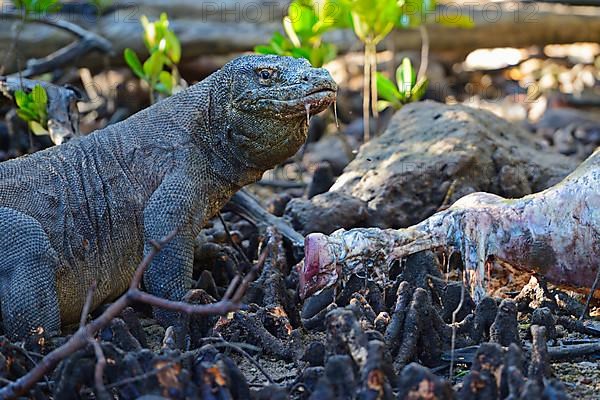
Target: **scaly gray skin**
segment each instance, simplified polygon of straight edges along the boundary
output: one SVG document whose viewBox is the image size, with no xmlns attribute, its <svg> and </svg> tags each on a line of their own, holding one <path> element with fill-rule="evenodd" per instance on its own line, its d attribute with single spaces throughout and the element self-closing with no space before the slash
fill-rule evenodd
<svg viewBox="0 0 600 400">
<path fill-rule="evenodd" d="M 312 68 L 305 60 L 272 56 L 243 56 L 232 61 L 203 81 L 178 94 L 140 112 L 125 121 L 51 149 L 0 164 L 0 295 L 5 331 L 12 337 L 21 337 L 40 325 L 47 331 L 58 331 L 61 324 L 78 321 L 88 288 L 93 280 L 97 282 L 92 308 L 115 298 L 125 291 L 138 263 L 151 248 L 150 242 L 178 229 L 177 235 L 155 258 L 144 275 L 144 287 L 152 294 L 174 300 L 180 300 L 191 285 L 194 240 L 204 223 L 220 209 L 233 193 L 243 186 L 259 179 L 264 171 L 294 154 L 305 140 L 307 132 L 307 107 L 312 115 L 326 109 L 335 99 L 336 84 L 325 70 Z M 155 310 L 155 316 L 163 323 L 169 323 L 173 314 Z"/>
</svg>

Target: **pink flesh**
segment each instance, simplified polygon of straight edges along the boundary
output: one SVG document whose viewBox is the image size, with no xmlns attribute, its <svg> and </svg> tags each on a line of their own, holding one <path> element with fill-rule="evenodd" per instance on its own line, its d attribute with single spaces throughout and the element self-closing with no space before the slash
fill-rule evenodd
<svg viewBox="0 0 600 400">
<path fill-rule="evenodd" d="M 600 148 L 575 171 L 560 183 L 544 191 L 519 199 L 506 199 L 487 193 L 475 193 L 464 197 L 447 210 L 435 214 L 421 223 L 409 228 L 397 230 L 379 230 L 375 237 L 372 228 L 363 241 L 347 240 L 355 245 L 350 252 L 366 259 L 380 248 L 387 247 L 390 242 L 396 243 L 396 247 L 391 253 L 391 258 L 401 258 L 419 251 L 441 247 L 453 248 L 461 253 L 468 275 L 466 279 L 476 300 L 484 294 L 483 285 L 485 263 L 490 259 L 509 264 L 518 269 L 541 274 L 552 283 L 580 288 L 590 288 L 600 267 L 600 179 Z M 326 283 L 332 284 L 331 262 L 345 263 L 340 254 L 331 254 L 332 249 L 338 249 L 330 243 L 344 243 L 346 237 L 354 237 L 369 230 L 360 228 L 349 231 L 339 231 L 328 237 L 321 234 L 309 235 L 306 240 L 305 267 L 301 276 L 301 293 L 309 295 L 323 288 Z M 329 274 L 329 279 L 323 278 Z"/>
</svg>

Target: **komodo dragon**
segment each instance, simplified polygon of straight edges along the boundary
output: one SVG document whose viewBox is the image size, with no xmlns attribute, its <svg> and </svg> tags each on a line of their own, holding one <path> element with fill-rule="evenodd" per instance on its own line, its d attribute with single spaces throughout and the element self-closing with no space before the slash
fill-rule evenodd
<svg viewBox="0 0 600 400">
<path fill-rule="evenodd" d="M 337 86 L 326 70 L 312 68 L 307 61 L 287 57 L 250 55 L 235 59 L 201 82 L 132 116 L 128 119 L 62 145 L 0 164 L 0 300 L 5 331 L 12 338 L 21 338 L 40 325 L 47 332 L 58 331 L 63 324 L 79 320 L 87 290 L 93 280 L 97 282 L 92 308 L 116 298 L 125 291 L 139 262 L 151 249 L 150 241 L 162 238 L 177 228 L 177 235 L 155 258 L 145 273 L 143 283 L 148 293 L 179 301 L 191 286 L 194 240 L 204 223 L 218 211 L 236 190 L 261 178 L 263 172 L 294 154 L 305 140 L 309 115 L 324 111 L 335 99 Z M 155 316 L 163 325 L 173 319 L 174 313 L 155 309 Z"/>
</svg>

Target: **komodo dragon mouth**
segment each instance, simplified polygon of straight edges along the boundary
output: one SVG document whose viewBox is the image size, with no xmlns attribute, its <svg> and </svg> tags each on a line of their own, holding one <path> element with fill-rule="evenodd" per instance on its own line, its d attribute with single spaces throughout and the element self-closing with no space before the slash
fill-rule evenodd
<svg viewBox="0 0 600 400">
<path fill-rule="evenodd" d="M 323 111 L 335 101 L 337 89 L 334 85 L 327 83 L 320 87 L 313 88 L 305 94 L 295 97 L 282 99 L 274 96 L 269 98 L 265 97 L 256 99 L 245 99 L 237 102 L 236 108 L 243 110 L 260 110 L 280 118 L 285 118 L 294 117 L 302 115 L 314 115 Z M 290 87 L 288 93 L 293 94 L 299 90 L 295 87 Z"/>
<path fill-rule="evenodd" d="M 321 112 L 328 108 L 336 99 L 336 91 L 329 88 L 323 88 L 310 92 L 305 96 L 290 100 L 272 100 L 272 104 L 276 106 L 279 105 L 287 109 L 288 115 L 299 115 L 304 114 L 313 115 Z"/>
</svg>

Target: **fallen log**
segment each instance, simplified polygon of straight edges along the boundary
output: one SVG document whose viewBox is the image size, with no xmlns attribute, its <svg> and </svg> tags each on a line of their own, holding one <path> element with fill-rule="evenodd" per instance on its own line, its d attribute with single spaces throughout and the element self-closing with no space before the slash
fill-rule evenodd
<svg viewBox="0 0 600 400">
<path fill-rule="evenodd" d="M 145 54 L 139 17 L 144 14 L 157 19 L 161 12 L 167 12 L 172 26 L 182 43 L 184 62 L 194 60 L 200 56 L 251 51 L 256 45 L 266 43 L 273 32 L 281 30 L 281 20 L 287 11 L 289 1 L 281 0 L 264 1 L 240 0 L 224 0 L 219 2 L 184 0 L 145 0 L 137 3 L 116 1 L 105 15 L 74 12 L 73 8 L 51 17 L 70 21 L 110 41 L 115 51 L 109 58 L 113 65 L 124 65 L 122 51 L 128 47 L 141 54 Z M 454 61 L 478 48 L 510 47 L 581 42 L 595 42 L 600 35 L 600 9 L 596 7 L 570 6 L 547 3 L 512 1 L 474 3 L 466 0 L 439 5 L 435 13 L 426 14 L 431 51 L 449 53 Z M 18 48 L 22 66 L 27 59 L 40 58 L 67 45 L 71 39 L 68 34 L 47 26 L 27 24 L 20 36 Z M 421 48 L 421 36 L 418 29 L 394 30 L 386 43 L 396 50 L 417 50 Z M 329 32 L 325 39 L 334 42 L 343 51 L 360 50 L 360 45 L 352 31 Z M 11 27 L 13 20 L 0 16 L 0 55 L 8 50 L 13 38 Z M 453 28 L 436 23 L 443 19 L 451 21 L 459 14 L 471 17 L 475 24 L 473 29 Z M 92 55 L 79 60 L 78 64 L 91 68 L 104 66 L 104 56 Z M 0 14 L 7 11 L 7 2 L 0 1 Z M 8 68 L 13 72 L 17 65 L 16 59 Z"/>
<path fill-rule="evenodd" d="M 110 54 L 112 51 L 112 46 L 109 41 L 66 20 L 54 19 L 48 16 L 43 15 L 35 18 L 35 22 L 56 28 L 71 34 L 77 38 L 77 40 L 67 45 L 40 59 L 31 59 L 27 60 L 25 69 L 14 74 L 18 77 L 23 78 L 27 78 L 38 75 L 58 69 L 70 64 L 89 53 L 96 50 L 101 52 Z M 1 15 L 5 18 L 20 21 L 22 17 L 19 12 L 4 11 Z"/>
<path fill-rule="evenodd" d="M 464 280 L 470 288 L 473 298 L 477 301 L 485 296 L 484 281 L 486 266 L 490 263 L 511 266 L 516 269 L 540 275 L 552 283 L 590 291 L 600 271 L 600 158 L 600 149 L 598 149 L 573 172 L 556 185 L 540 192 L 516 199 L 509 199 L 483 192 L 473 193 L 461 198 L 449 208 L 435 214 L 418 224 L 404 229 L 367 229 L 339 230 L 328 236 L 316 233 L 305 238 L 305 258 L 300 277 L 299 295 L 304 298 L 336 283 L 340 277 L 349 275 L 366 266 L 374 279 L 385 279 L 391 260 L 401 259 L 419 251 L 437 249 L 460 253 L 464 267 Z"/>
</svg>

